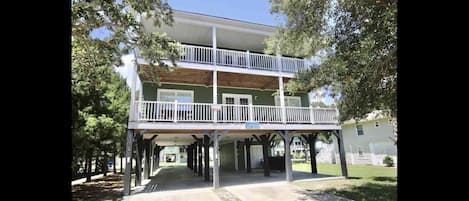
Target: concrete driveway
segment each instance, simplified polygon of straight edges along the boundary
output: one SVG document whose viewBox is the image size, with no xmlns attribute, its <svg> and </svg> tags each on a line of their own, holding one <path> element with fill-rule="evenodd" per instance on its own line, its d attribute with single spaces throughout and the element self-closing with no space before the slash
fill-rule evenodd
<svg viewBox="0 0 469 201">
<path fill-rule="evenodd" d="M 255 171 L 249 174 L 245 173 L 223 172 L 220 175 L 220 188 L 215 190 L 211 187 L 212 183 L 203 181 L 203 177 L 196 176 L 191 170 L 186 167 L 164 167 L 144 186 L 134 189 L 131 196 L 125 196 L 123 200 L 142 201 L 158 200 L 165 201 L 253 201 L 295 201 L 299 200 L 306 201 L 346 201 L 346 199 L 326 194 L 308 191 L 293 185 L 285 181 L 285 174 L 278 172 L 271 172 L 271 177 L 264 177 L 262 171 Z M 303 173 L 297 172 L 293 174 L 295 179 L 300 178 Z M 327 177 L 323 175 L 317 175 L 318 178 Z M 314 177 L 310 174 L 306 174 L 310 178 Z"/>
</svg>

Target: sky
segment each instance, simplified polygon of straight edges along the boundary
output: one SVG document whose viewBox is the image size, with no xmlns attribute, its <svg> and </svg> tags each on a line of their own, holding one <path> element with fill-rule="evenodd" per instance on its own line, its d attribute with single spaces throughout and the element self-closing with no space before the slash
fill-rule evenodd
<svg viewBox="0 0 469 201">
<path fill-rule="evenodd" d="M 269 11 L 270 9 L 270 4 L 268 0 L 200 0 L 168 0 L 171 7 L 176 10 L 186 11 L 199 13 L 216 16 L 245 21 L 274 26 L 278 25 L 280 22 L 275 20 L 275 15 L 271 15 Z"/>
<path fill-rule="evenodd" d="M 270 13 L 270 4 L 268 0 L 215 0 L 168 0 L 171 7 L 176 10 L 186 11 L 227 18 L 244 21 L 252 22 L 266 25 L 275 26 L 280 24 L 282 20 L 276 20 L 276 16 Z M 333 103 L 333 99 L 327 95 L 327 91 L 322 88 L 311 94 L 321 94 L 321 96 L 314 98 L 314 96 L 310 96 L 310 101 L 320 101 L 329 104 Z M 91 37 L 103 38 L 108 32 L 102 29 L 99 29 L 91 33 Z M 128 67 L 121 67 L 117 70 L 125 77 L 127 77 Z M 123 63 L 130 62 L 129 58 L 125 58 L 129 61 Z M 128 84 L 130 84 L 129 78 L 127 80 Z M 131 65 L 129 63 L 124 66 Z"/>
</svg>

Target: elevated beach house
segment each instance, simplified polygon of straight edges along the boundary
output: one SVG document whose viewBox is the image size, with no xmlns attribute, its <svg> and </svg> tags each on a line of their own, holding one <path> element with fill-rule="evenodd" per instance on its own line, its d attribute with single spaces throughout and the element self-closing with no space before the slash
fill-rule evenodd
<svg viewBox="0 0 469 201">
<path fill-rule="evenodd" d="M 154 27 L 151 21 L 141 18 L 147 32 L 163 32 L 182 44 L 181 55 L 174 71 L 158 70 L 161 85 L 151 82 L 145 73 L 152 67 L 136 52 L 136 64 L 132 68 L 131 105 L 128 127 L 126 162 L 130 164 L 132 149 L 137 149 L 136 179 L 139 184 L 142 176 L 146 178 L 153 175 L 158 165 L 159 150 L 164 146 L 183 146 L 187 151 L 187 167 L 191 169 L 207 182 L 213 182 L 213 188 L 219 187 L 219 169 L 251 172 L 252 166 L 260 165 L 265 176 L 269 176 L 272 168 L 269 151 L 272 140 L 284 140 L 289 145 L 293 136 L 302 136 L 314 144 L 317 131 L 331 131 L 337 136 L 339 146 L 343 147 L 341 127 L 338 123 L 338 110 L 331 108 L 311 108 L 307 91 L 290 94 L 284 93 L 284 84 L 295 78 L 295 72 L 308 67 L 306 59 L 277 54 L 273 55 L 264 54 L 265 45 L 264 40 L 274 34 L 275 27 L 194 13 L 175 11 L 173 26 Z M 287 181 L 292 181 L 291 156 L 288 154 L 281 158 Z M 124 194 L 130 194 L 130 168 L 126 168 Z M 344 152 L 341 148 L 342 175 L 347 176 Z M 213 163 L 210 167 L 209 149 L 213 149 Z M 261 158 L 256 165 L 252 161 L 251 156 Z M 315 161 L 311 172 L 316 173 Z M 288 145 L 284 152 L 290 153 Z"/>
</svg>

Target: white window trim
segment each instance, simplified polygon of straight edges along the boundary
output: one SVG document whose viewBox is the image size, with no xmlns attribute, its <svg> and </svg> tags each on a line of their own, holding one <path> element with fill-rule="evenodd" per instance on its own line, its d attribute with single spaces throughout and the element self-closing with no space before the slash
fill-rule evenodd
<svg viewBox="0 0 469 201">
<path fill-rule="evenodd" d="M 191 95 L 191 103 L 194 103 L 194 91 L 192 90 L 184 90 L 168 89 L 157 89 L 157 101 L 160 101 L 160 96 L 161 98 L 160 93 L 163 92 L 187 92 L 185 93 L 189 92 Z"/>
<path fill-rule="evenodd" d="M 355 128 L 357 136 L 365 135 L 364 134 L 364 130 L 363 125 L 359 124 L 361 125 L 355 125 Z M 358 130 L 358 126 L 361 126 L 362 133 L 363 134 L 359 135 Z"/>
<path fill-rule="evenodd" d="M 226 97 L 244 98 L 246 98 L 248 99 L 248 104 L 252 104 L 252 95 L 248 94 L 236 94 L 226 93 L 222 93 L 222 104 L 226 104 Z M 236 105 L 236 102 L 235 103 Z"/>
<path fill-rule="evenodd" d="M 286 101 L 286 99 L 297 99 L 299 101 L 300 105 L 299 107 L 302 107 L 301 97 L 299 96 L 284 96 Z M 280 97 L 278 96 L 274 96 L 274 100 L 275 106 L 280 106 L 280 103 L 277 101 L 276 101 L 278 97 L 278 100 L 280 100 Z"/>
</svg>

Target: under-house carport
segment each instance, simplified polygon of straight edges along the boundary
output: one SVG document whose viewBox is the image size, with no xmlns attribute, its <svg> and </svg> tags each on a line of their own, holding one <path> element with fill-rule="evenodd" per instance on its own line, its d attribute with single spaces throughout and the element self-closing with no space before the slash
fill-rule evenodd
<svg viewBox="0 0 469 201">
<path fill-rule="evenodd" d="M 135 146 L 137 150 L 136 187 L 141 186 L 138 191 L 148 192 L 205 187 L 215 187 L 268 182 L 281 181 L 288 181 L 329 177 L 333 176 L 317 174 L 315 155 L 314 151 L 310 153 L 312 157 L 311 164 L 311 173 L 292 171 L 291 157 L 289 154 L 275 155 L 270 151 L 275 141 L 283 141 L 283 145 L 290 145 L 293 136 L 301 137 L 311 145 L 313 150 L 317 134 L 313 131 L 304 132 L 280 131 L 205 131 L 199 132 L 195 131 L 189 132 L 181 130 L 163 131 L 165 132 L 142 130 L 136 132 L 130 140 L 131 144 L 135 140 Z M 166 146 L 177 146 L 184 147 L 187 153 L 186 164 L 182 166 L 173 166 L 159 167 L 159 152 Z M 347 177 L 347 173 L 341 131 L 331 131 L 338 139 L 342 173 L 343 177 Z M 142 187 L 142 173 L 144 179 L 149 179 L 149 183 Z M 290 153 L 290 146 L 284 146 L 286 153 Z M 125 180 L 126 184 L 130 190 L 130 180 Z M 218 152 L 212 150 L 219 150 Z"/>
</svg>

